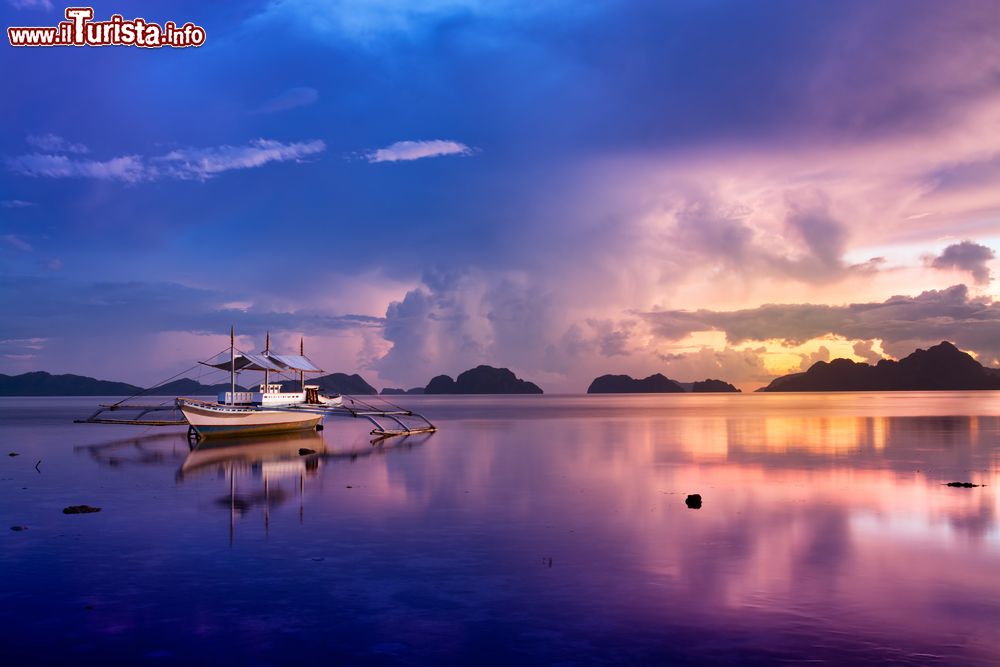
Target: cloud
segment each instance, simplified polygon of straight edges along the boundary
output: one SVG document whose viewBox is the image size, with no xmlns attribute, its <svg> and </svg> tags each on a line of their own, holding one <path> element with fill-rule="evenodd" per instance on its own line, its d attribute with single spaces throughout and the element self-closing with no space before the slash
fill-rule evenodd
<svg viewBox="0 0 1000 667">
<path fill-rule="evenodd" d="M 383 148 L 376 149 L 365 154 L 365 158 L 372 163 L 385 162 L 408 161 L 449 155 L 460 156 L 472 155 L 474 150 L 464 144 L 455 141 L 445 140 L 430 140 L 426 141 L 400 141 Z"/>
<path fill-rule="evenodd" d="M 24 252 L 31 252 L 34 248 L 29 244 L 18 236 L 13 234 L 0 235 L 0 239 L 9 246 L 17 250 Z"/>
<path fill-rule="evenodd" d="M 34 357 L 36 352 L 44 349 L 47 338 L 39 337 L 31 337 L 29 338 L 6 339 L 0 340 L 0 350 L 4 351 L 7 358 L 15 358 L 19 355 Z"/>
<path fill-rule="evenodd" d="M 989 284 L 990 279 L 990 270 L 987 263 L 995 258 L 995 252 L 989 247 L 970 241 L 963 241 L 956 244 L 948 245 L 940 255 L 933 258 L 930 262 L 931 268 L 947 270 L 955 269 L 970 272 L 977 285 Z"/>
<path fill-rule="evenodd" d="M 312 309 L 283 309 L 251 305 L 242 311 L 229 308 L 234 302 L 250 303 L 245 296 L 166 282 L 85 282 L 50 275 L 45 277 L 0 276 L 0 302 L 5 303 L 9 313 L 0 322 L 0 338 L 15 339 L 36 337 L 47 331 L 64 331 L 83 336 L 106 332 L 107 323 L 113 321 L 120 334 L 178 331 L 205 333 L 226 331 L 235 318 L 245 333 L 284 330 L 308 330 L 318 332 L 330 332 L 356 328 L 379 328 L 384 324 L 382 318 L 353 314 L 336 314 Z"/>
<path fill-rule="evenodd" d="M 820 346 L 818 349 L 810 353 L 802 355 L 802 360 L 799 367 L 803 370 L 806 370 L 819 361 L 829 361 L 831 357 L 830 350 L 825 346 Z"/>
<path fill-rule="evenodd" d="M 607 319 L 588 318 L 586 322 L 597 334 L 597 351 L 604 357 L 628 356 L 632 353 L 629 345 L 635 322 L 630 320 L 618 321 Z"/>
<path fill-rule="evenodd" d="M 52 10 L 53 6 L 51 0 L 9 0 L 9 4 L 18 9 L 37 9 Z"/>
<path fill-rule="evenodd" d="M 320 98 L 316 89 L 309 87 L 295 87 L 284 91 L 278 95 L 266 101 L 257 108 L 255 112 L 262 113 L 271 113 L 290 110 L 296 108 L 313 104 Z"/>
<path fill-rule="evenodd" d="M 87 282 L 66 277 L 60 272 L 48 272 L 38 275 L 0 275 L 0 303 L 4 304 L 5 316 L 0 319 L 0 340 L 13 341 L 48 337 L 44 351 L 29 370 L 45 369 L 55 372 L 74 372 L 146 383 L 161 379 L 219 351 L 228 340 L 229 327 L 234 324 L 247 345 L 262 343 L 265 331 L 285 350 L 297 349 L 299 334 L 305 334 L 308 353 L 329 370 L 356 370 L 360 366 L 353 360 L 362 339 L 381 332 L 383 318 L 317 308 L 311 299 L 305 307 L 283 304 L 251 305 L 243 311 L 226 308 L 235 301 L 248 302 L 248 294 L 187 286 L 168 282 Z M 79 355 L 79 349 L 113 349 L 114 355 Z"/>
<path fill-rule="evenodd" d="M 510 366 L 516 370 L 539 369 L 543 364 L 546 340 L 555 327 L 550 319 L 554 305 L 546 292 L 522 275 L 514 273 L 491 274 L 480 271 L 456 271 L 426 271 L 420 285 L 408 291 L 401 300 L 391 302 L 386 311 L 384 337 L 392 346 L 371 365 L 383 377 L 409 385 L 425 383 L 430 377 L 443 373 L 455 374 L 479 364 Z"/>
<path fill-rule="evenodd" d="M 357 43 L 369 45 L 380 42 L 385 38 L 402 36 L 417 38 L 429 34 L 437 26 L 451 20 L 482 18 L 500 19 L 534 13 L 559 3 L 550 0 L 528 3 L 516 2 L 512 0 L 424 0 L 420 3 L 409 0 L 340 0 L 333 2 L 318 0 L 299 0 L 295 2 L 272 0 L 263 11 L 250 19 L 251 23 L 270 29 L 274 23 L 289 23 L 303 30 L 322 35 L 331 35 Z"/>
<path fill-rule="evenodd" d="M 36 203 L 22 200 L 15 199 L 13 200 L 4 200 L 0 201 L 0 207 L 7 208 L 24 208 L 34 206 Z"/>
<path fill-rule="evenodd" d="M 874 346 L 872 341 L 867 340 L 865 341 L 858 341 L 853 346 L 853 350 L 854 354 L 863 359 L 870 364 L 875 364 L 884 358 L 883 356 L 873 349 Z"/>
<path fill-rule="evenodd" d="M 36 153 L 6 159 L 9 170 L 31 177 L 60 178 L 86 178 L 100 180 L 114 180 L 130 183 L 134 183 L 148 178 L 148 171 L 140 156 L 122 156 L 105 161 L 72 159 L 64 155 L 41 154 Z"/>
<path fill-rule="evenodd" d="M 27 143 L 39 151 L 49 153 L 73 153 L 80 154 L 89 152 L 88 147 L 82 144 L 72 143 L 57 135 L 49 133 L 44 135 L 29 135 L 26 139 Z"/>
<path fill-rule="evenodd" d="M 7 159 L 8 169 L 26 176 L 50 178 L 84 178 L 132 183 L 165 179 L 206 180 L 227 171 L 260 167 L 271 162 L 297 161 L 325 150 L 325 143 L 320 140 L 286 143 L 265 139 L 257 139 L 244 146 L 225 145 L 213 147 L 176 149 L 165 155 L 148 159 L 135 155 L 118 157 L 105 161 L 76 159 L 64 155 L 38 154 L 24 155 Z"/>
<path fill-rule="evenodd" d="M 729 348 L 717 349 L 703 346 L 692 352 L 679 354 L 665 355 L 663 362 L 657 369 L 669 377 L 683 382 L 707 379 L 721 379 L 738 385 L 760 384 L 774 377 L 764 364 L 764 355 L 767 350 L 763 347 L 738 349 Z"/>
<path fill-rule="evenodd" d="M 315 140 L 285 144 L 274 140 L 258 139 L 245 146 L 232 146 L 226 145 L 207 148 L 189 148 L 175 150 L 155 160 L 163 166 L 154 167 L 154 172 L 162 173 L 179 179 L 197 179 L 204 180 L 227 171 L 260 167 L 271 162 L 299 161 L 306 157 L 323 152 L 326 147 L 322 140 Z"/>
<path fill-rule="evenodd" d="M 848 245 L 849 226 L 832 215 L 826 196 L 819 190 L 785 191 L 783 203 L 768 211 L 768 218 L 760 224 L 750 219 L 752 210 L 722 196 L 697 189 L 678 188 L 672 193 L 668 190 L 659 194 L 666 198 L 649 218 L 644 229 L 639 224 L 639 231 L 646 239 L 639 252 L 656 256 L 669 274 L 709 270 L 750 279 L 758 279 L 763 276 L 794 280 L 809 284 L 825 284 L 853 276 L 870 274 L 878 270 L 879 262 L 850 263 L 844 260 Z"/>
<path fill-rule="evenodd" d="M 964 284 L 941 290 L 928 290 L 916 296 L 895 296 L 881 302 L 856 303 L 842 306 L 811 304 L 771 304 L 749 309 L 730 311 L 660 311 L 643 313 L 641 317 L 650 324 L 653 335 L 675 342 L 697 331 L 723 331 L 729 344 L 737 345 L 752 341 L 775 340 L 794 345 L 832 334 L 851 340 L 881 340 L 883 349 L 894 356 L 903 356 L 919 346 L 949 340 L 962 348 L 984 354 L 988 360 L 1000 359 L 1000 303 L 984 297 L 972 297 Z"/>
</svg>

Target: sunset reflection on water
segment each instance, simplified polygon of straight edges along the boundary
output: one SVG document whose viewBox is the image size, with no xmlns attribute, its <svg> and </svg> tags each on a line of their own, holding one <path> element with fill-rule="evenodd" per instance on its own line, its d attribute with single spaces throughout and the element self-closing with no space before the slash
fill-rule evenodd
<svg viewBox="0 0 1000 667">
<path fill-rule="evenodd" d="M 135 651 L 151 643 L 155 624 L 169 616 L 179 629 L 165 649 L 180 662 L 193 656 L 263 657 L 316 661 L 315 648 L 352 661 L 704 662 L 954 662 L 986 664 L 1000 660 L 1000 591 L 996 485 L 1000 445 L 1000 393 L 802 396 L 422 397 L 411 401 L 438 423 L 441 432 L 420 440 L 370 444 L 358 424 L 337 421 L 308 439 L 212 446 L 190 452 L 179 434 L 108 447 L 107 431 L 2 421 L 4 433 L 47 461 L 42 480 L 13 469 L 1 488 L 4 513 L 31 529 L 4 542 L 3 570 L 25 576 L 47 569 L 46 597 L 12 577 L 0 601 L 60 611 L 60 600 L 102 599 L 92 619 L 114 612 L 115 624 L 94 626 L 76 640 L 101 655 L 120 642 L 107 628 L 121 626 Z M 70 525 L 55 509 L 71 498 L 104 506 L 103 512 Z M 45 646 L 37 627 L 7 611 L 4 625 L 20 630 L 20 646 Z M 155 568 L 141 562 L 150 542 L 160 545 Z M 220 616 L 232 623 L 194 627 L 192 618 Z M 683 500 L 689 492 L 703 495 L 702 509 L 688 509 Z M 202 568 L 197 585 L 182 574 L 193 560 Z M 246 644 L 246 618 L 253 618 L 257 640 Z M 78 537 L 69 545 L 57 536 L 71 525 Z M 970 489 L 946 487 L 951 480 L 985 485 Z M 230 492 L 255 501 L 226 505 Z M 67 436 L 80 440 L 75 455 L 64 445 Z M 33 488 L 14 494 L 23 474 Z M 299 642 L 307 635 L 317 644 L 309 650 Z M 300 457 L 302 445 L 317 453 Z"/>
</svg>

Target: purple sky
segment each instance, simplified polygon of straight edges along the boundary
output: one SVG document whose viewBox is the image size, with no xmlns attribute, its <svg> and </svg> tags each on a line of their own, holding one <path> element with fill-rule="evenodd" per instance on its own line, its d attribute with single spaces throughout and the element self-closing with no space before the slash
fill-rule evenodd
<svg viewBox="0 0 1000 667">
<path fill-rule="evenodd" d="M 293 349 L 304 334 L 309 352 L 329 371 L 359 372 L 377 386 L 411 386 L 482 363 L 507 366 L 550 391 L 582 391 L 598 373 L 665 374 L 682 381 L 721 376 L 747 389 L 831 355 L 875 361 L 949 338 L 991 364 L 1000 357 L 1000 309 L 992 283 L 1000 230 L 1000 13 L 992 2 L 520 2 L 345 0 L 338 2 L 97 2 L 95 15 L 197 23 L 208 30 L 201 49 L 70 48 L 0 50 L 6 84 L 0 114 L 0 372 L 73 372 L 145 384 L 168 376 L 225 347 L 231 323 L 246 349 L 261 348 L 266 329 L 278 345 Z M 4 25 L 56 25 L 64 7 L 46 0 L 0 0 Z"/>
</svg>

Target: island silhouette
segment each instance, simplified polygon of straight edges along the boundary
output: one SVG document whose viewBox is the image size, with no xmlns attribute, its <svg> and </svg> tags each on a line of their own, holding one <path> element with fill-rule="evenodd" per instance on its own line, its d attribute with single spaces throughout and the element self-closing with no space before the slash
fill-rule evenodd
<svg viewBox="0 0 1000 667">
<path fill-rule="evenodd" d="M 479 365 L 460 374 L 453 380 L 449 375 L 440 375 L 433 378 L 424 389 L 424 394 L 542 394 L 543 390 L 532 382 L 517 378 L 513 372 L 506 368 L 497 368 L 486 365 Z"/>
<path fill-rule="evenodd" d="M 873 365 L 843 358 L 817 362 L 804 372 L 790 374 L 778 378 L 757 391 L 768 392 L 840 391 L 906 391 L 929 390 L 985 390 L 1000 389 L 1000 369 L 986 367 L 948 341 L 944 341 L 927 349 L 918 349 L 899 361 L 884 359 Z"/>
<path fill-rule="evenodd" d="M 844 358 L 816 362 L 808 370 L 778 377 L 756 392 L 910 391 L 927 390 L 1000 390 L 1000 368 L 986 367 L 950 342 L 944 341 L 927 349 L 919 349 L 900 360 L 884 359 L 873 365 Z M 97 379 L 86 376 L 35 371 L 16 375 L 0 375 L 0 396 L 131 396 L 141 393 L 154 396 L 213 395 L 229 389 L 229 383 L 205 384 L 191 378 L 183 378 L 147 389 L 128 383 Z M 510 369 L 479 365 L 460 374 L 454 379 L 447 375 L 436 375 L 426 386 L 407 389 L 385 388 L 381 394 L 542 394 L 543 390 L 536 384 L 517 377 Z M 740 392 L 737 388 L 725 380 L 709 379 L 689 383 L 672 380 L 659 372 L 644 378 L 610 374 L 595 377 L 587 389 L 587 394 L 630 393 L 679 393 Z M 323 392 L 353 395 L 374 395 L 380 393 L 360 375 L 337 372 L 309 379 L 308 383 L 318 385 Z M 282 385 L 291 390 L 298 390 L 298 381 L 283 381 Z"/>
<path fill-rule="evenodd" d="M 603 375 L 595 379 L 588 388 L 587 394 L 618 393 L 690 393 L 731 392 L 735 393 L 741 391 L 733 385 L 719 379 L 708 379 L 691 383 L 681 383 L 657 373 L 638 380 L 627 375 Z"/>
</svg>

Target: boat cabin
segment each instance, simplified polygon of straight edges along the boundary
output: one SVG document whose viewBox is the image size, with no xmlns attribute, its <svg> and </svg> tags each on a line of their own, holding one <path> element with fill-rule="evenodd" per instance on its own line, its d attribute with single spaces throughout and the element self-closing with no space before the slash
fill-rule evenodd
<svg viewBox="0 0 1000 667">
<path fill-rule="evenodd" d="M 261 383 L 257 391 L 247 392 L 220 392 L 218 399 L 219 403 L 231 405 L 245 405 L 268 406 L 289 405 L 307 403 L 307 391 L 290 392 L 282 390 L 282 384 L 267 384 Z M 318 387 L 316 395 L 318 403 Z"/>
</svg>

